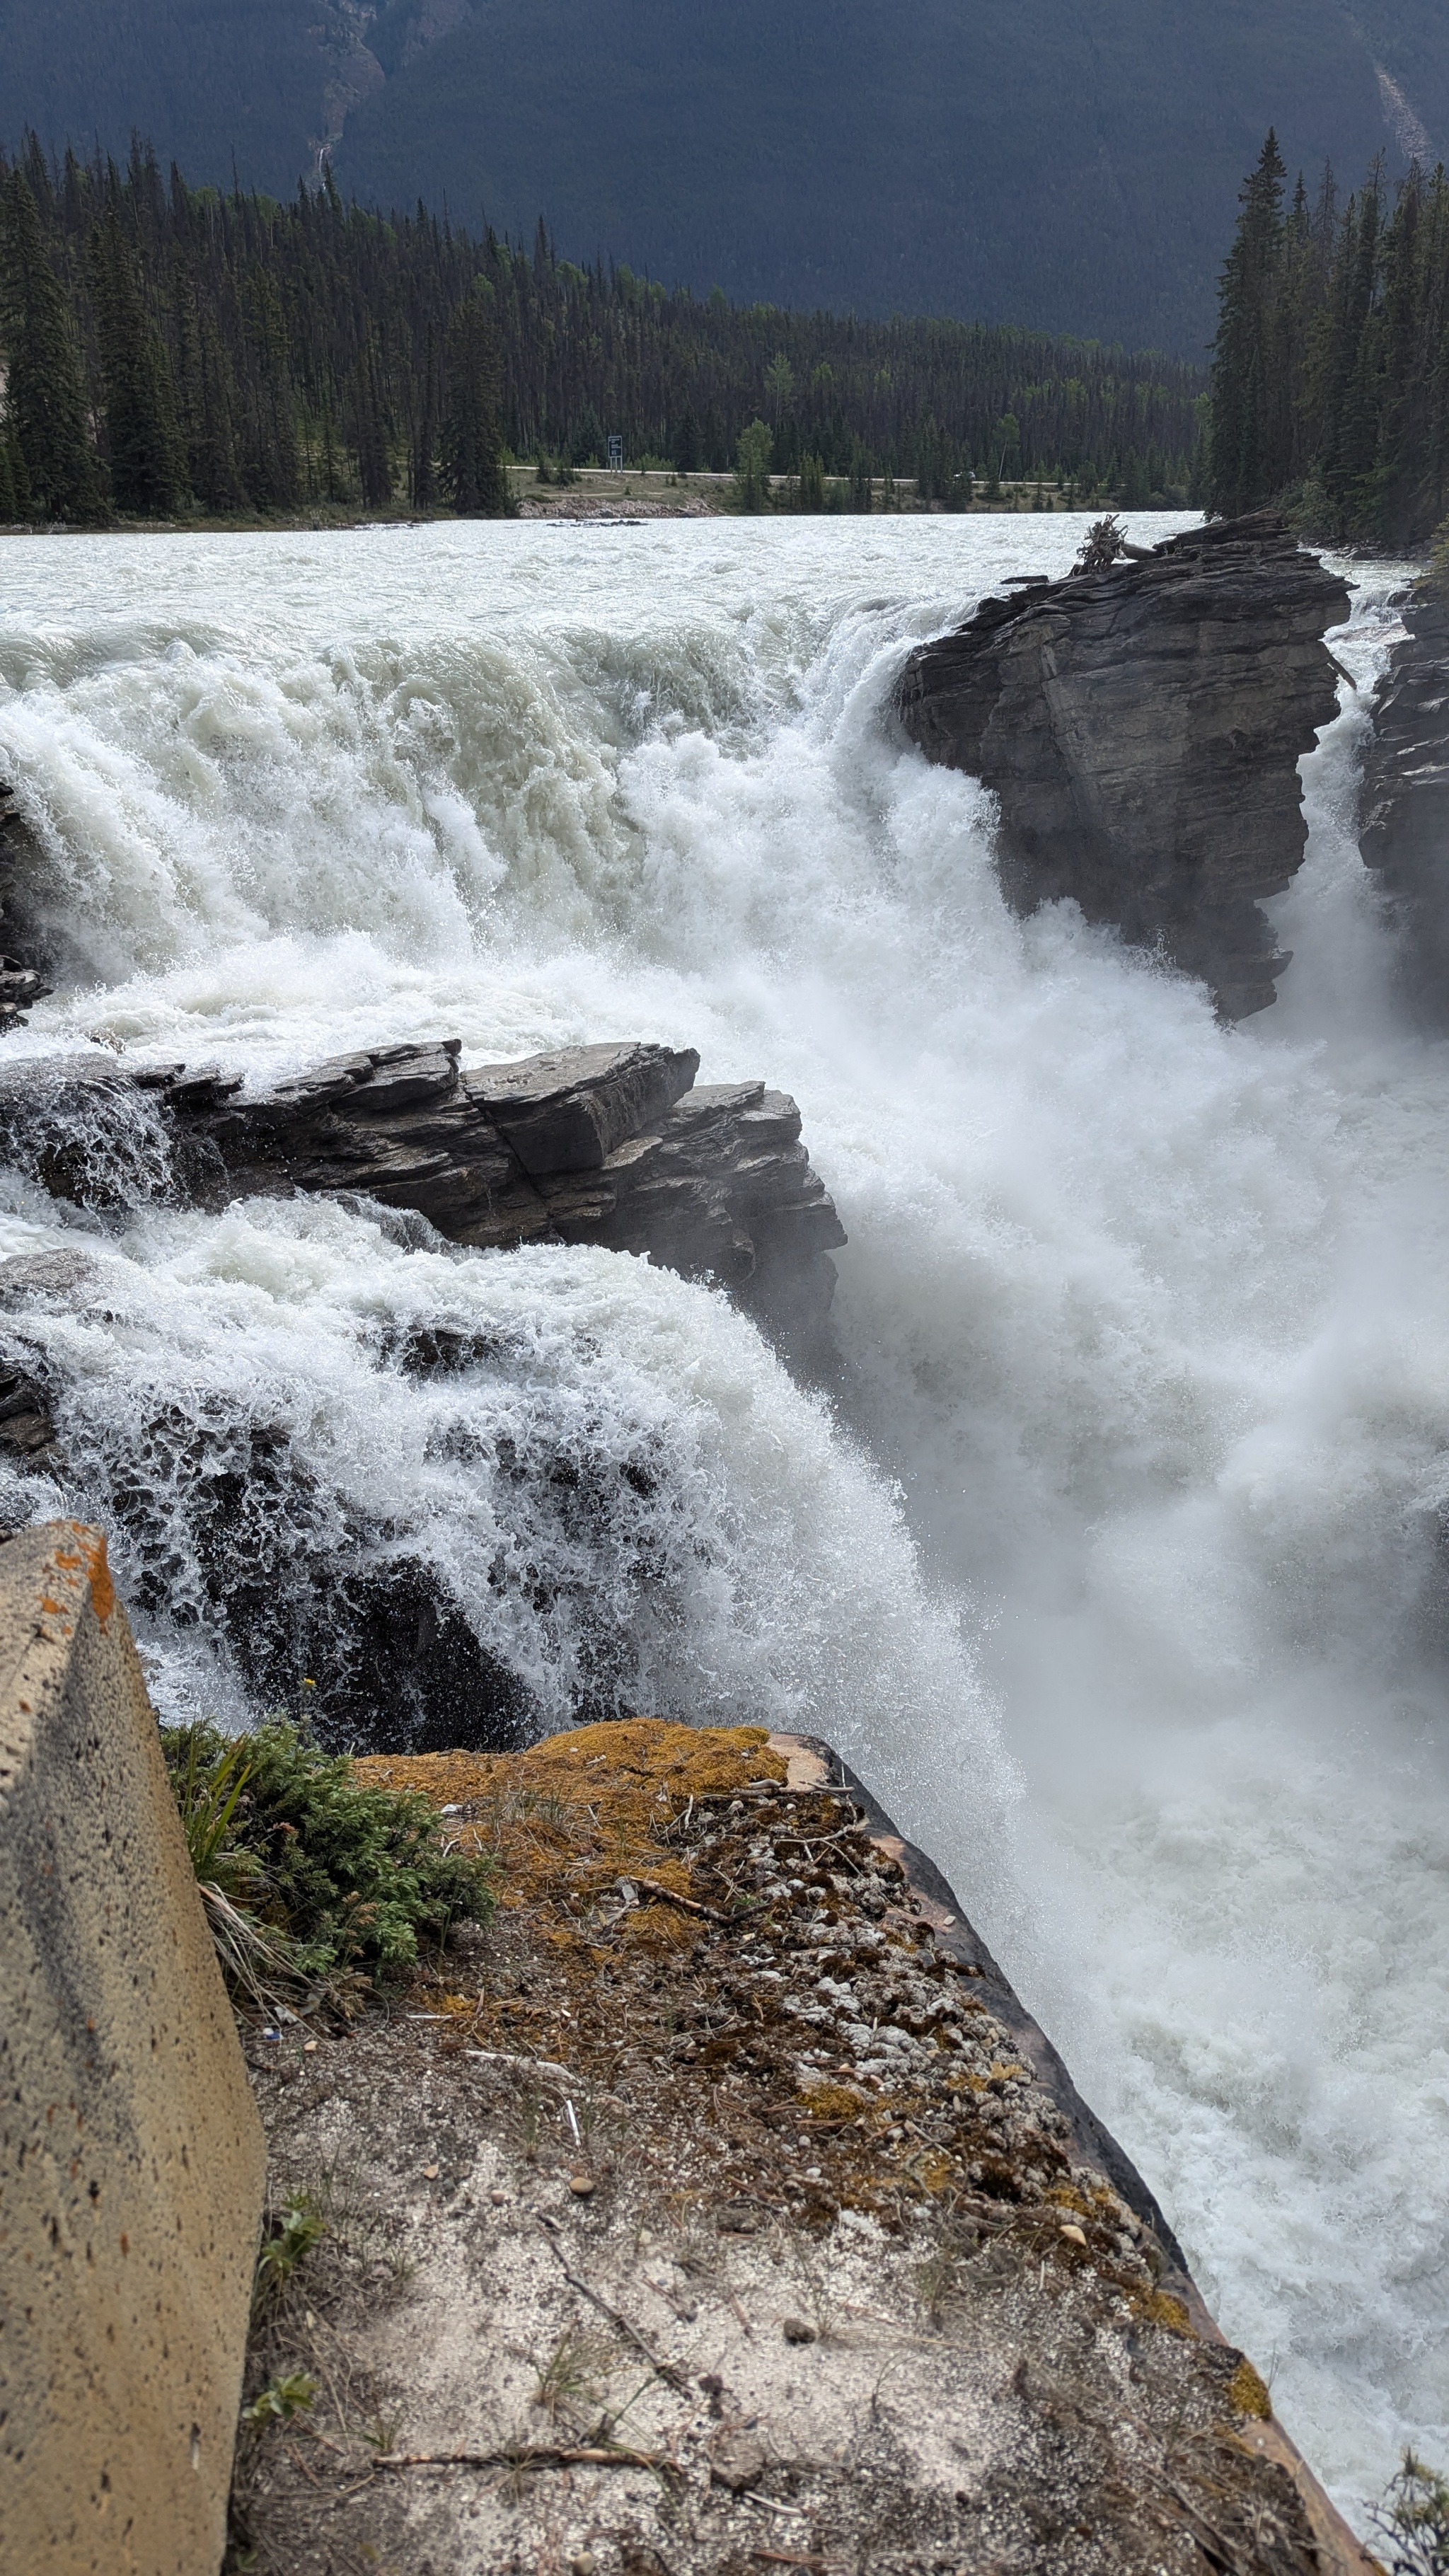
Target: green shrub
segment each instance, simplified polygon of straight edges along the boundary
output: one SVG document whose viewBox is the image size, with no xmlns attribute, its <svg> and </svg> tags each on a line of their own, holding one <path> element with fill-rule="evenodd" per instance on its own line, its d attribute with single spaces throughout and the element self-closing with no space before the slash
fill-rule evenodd
<svg viewBox="0 0 1449 2576">
<path fill-rule="evenodd" d="M 305 1729 L 278 1719 L 237 1740 L 204 1722 L 161 1730 L 164 1755 L 224 1971 L 233 1988 L 263 2006 L 289 1985 L 313 1990 L 365 1986 L 416 1961 L 420 1939 L 441 1940 L 453 1919 L 486 1919 L 493 1902 L 490 1864 L 442 1849 L 436 1812 L 424 1796 L 359 1782 L 350 1756 L 326 1756 Z"/>
</svg>

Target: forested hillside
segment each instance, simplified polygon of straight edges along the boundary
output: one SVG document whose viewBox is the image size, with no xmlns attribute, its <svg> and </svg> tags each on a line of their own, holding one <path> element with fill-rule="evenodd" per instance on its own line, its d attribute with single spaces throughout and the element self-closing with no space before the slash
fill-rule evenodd
<svg viewBox="0 0 1449 2576">
<path fill-rule="evenodd" d="M 1299 176 L 1290 191 L 1277 139 L 1271 132 L 1244 191 L 1237 230 L 1223 275 L 1212 379 L 1211 431 L 1204 498 L 1228 514 L 1274 499 L 1289 499 L 1305 534 L 1401 547 L 1419 545 L 1438 527 L 1449 504 L 1449 178 L 1416 170 L 1395 190 L 1376 167 L 1344 203 L 1330 170 L 1312 196 Z"/>
<path fill-rule="evenodd" d="M 1223 0 L 1042 0 L 1025 16 L 1008 0 L 920 0 L 907 12 L 850 0 L 737 0 L 726 10 L 647 0 L 610 12 L 587 0 L 45 0 L 0 0 L 0 141 L 34 126 L 49 149 L 104 147 L 123 160 L 137 129 L 196 181 L 290 192 L 330 146 L 341 193 L 384 206 L 417 204 L 530 239 L 539 214 L 573 259 L 618 258 L 666 282 L 799 308 L 996 320 L 1202 356 L 1211 337 L 1214 283 L 1241 173 L 1274 120 L 1290 167 L 1363 169 L 1381 151 L 1391 179 L 1415 152 L 1449 150 L 1449 10 L 1430 0 Z"/>
<path fill-rule="evenodd" d="M 192 188 L 138 146 L 123 173 L 105 161 L 52 167 L 34 144 L 12 169 L 0 162 L 0 333 L 9 381 L 0 444 L 0 516 L 283 512 L 321 503 L 492 511 L 506 504 L 500 445 L 568 465 L 602 460 L 605 437 L 617 432 L 631 461 L 653 454 L 687 472 L 735 466 L 743 432 L 768 445 L 798 507 L 826 507 L 835 477 L 869 508 L 871 475 L 917 476 L 922 497 L 961 502 L 975 475 L 1059 475 L 1138 503 L 1189 478 L 1204 378 L 1193 368 L 1019 332 L 949 323 L 863 323 L 667 293 L 621 268 L 563 262 L 540 227 L 529 247 L 468 233 L 425 213 L 387 220 L 344 204 L 331 180 L 288 201 Z"/>
</svg>

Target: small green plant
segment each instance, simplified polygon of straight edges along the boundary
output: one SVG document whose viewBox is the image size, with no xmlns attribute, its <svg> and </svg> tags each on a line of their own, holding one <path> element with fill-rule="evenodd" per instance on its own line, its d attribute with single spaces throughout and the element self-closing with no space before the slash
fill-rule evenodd
<svg viewBox="0 0 1449 2576">
<path fill-rule="evenodd" d="M 306 2256 L 329 2232 L 326 2219 L 311 2194 L 299 2193 L 284 2207 L 259 2252 L 253 2289 L 253 2314 L 260 2315 L 273 2305 Z"/>
<path fill-rule="evenodd" d="M 580 2405 L 588 2407 L 600 2402 L 599 2382 L 610 2374 L 610 2349 L 602 2335 L 572 2326 L 564 2331 L 545 2364 L 537 2365 L 538 2381 L 532 2404 L 552 2415 L 568 2414 Z"/>
<path fill-rule="evenodd" d="M 317 2395 L 318 2383 L 312 2375 L 304 2371 L 292 2371 L 279 2376 L 266 2384 L 249 2406 L 242 2410 L 241 2422 L 260 2431 L 275 2423 L 289 2421 L 295 2414 L 310 2409 Z"/>
<path fill-rule="evenodd" d="M 219 1758 L 209 1758 L 203 1747 L 203 1729 L 193 1727 L 185 1730 L 184 1756 L 169 1766 L 188 1848 L 197 1879 L 219 1885 L 233 1901 L 254 1883 L 260 1867 L 258 1857 L 233 1838 L 233 1820 L 250 1771 L 245 1737 L 230 1741 Z"/>
<path fill-rule="evenodd" d="M 350 1756 L 327 1756 L 304 1728 L 277 1719 L 237 1740 L 204 1722 L 162 1730 L 163 1751 L 224 1973 L 234 1993 L 265 2010 L 286 1993 L 343 2002 L 417 1960 L 420 1939 L 440 1940 L 455 1918 L 486 1919 L 493 1908 L 492 1864 L 443 1847 L 436 1813 L 424 1796 L 359 1782 Z"/>
<path fill-rule="evenodd" d="M 1392 2576 L 1449 2576 L 1449 2481 L 1406 2448 L 1399 2468 L 1379 2503 L 1369 2509 L 1371 2521 L 1390 2544 Z"/>
</svg>

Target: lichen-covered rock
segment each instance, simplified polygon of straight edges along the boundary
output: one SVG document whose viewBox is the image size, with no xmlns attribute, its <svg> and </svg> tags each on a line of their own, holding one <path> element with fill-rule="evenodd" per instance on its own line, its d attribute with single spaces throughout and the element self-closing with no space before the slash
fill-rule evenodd
<svg viewBox="0 0 1449 2576">
<path fill-rule="evenodd" d="M 1234 1020 L 1271 1004 L 1284 965 L 1260 902 L 1286 888 L 1301 862 L 1306 838 L 1296 763 L 1336 711 L 1335 668 L 1322 636 L 1349 611 L 1346 586 L 1298 545 L 1279 516 L 1267 512 L 1194 530 L 1105 571 L 1013 585 L 1012 596 L 987 599 L 963 627 L 920 648 L 908 660 L 897 695 L 903 725 L 930 758 L 980 777 L 1000 799 L 999 869 L 1004 892 L 1020 912 L 1063 897 L 1212 985 L 1221 1015 Z"/>
<path fill-rule="evenodd" d="M 402 2014 L 252 2050 L 281 2204 L 350 2155 L 357 2182 L 347 2246 L 320 2248 L 288 2309 L 258 2322 L 248 2384 L 328 2361 L 309 2456 L 278 2440 L 247 2452 L 234 2496 L 235 2529 L 260 2559 L 311 2576 L 369 2547 L 387 2567 L 728 2576 L 758 2563 L 902 2576 L 1013 2569 L 1077 2576 L 1370 2576 L 1371 2567 L 1277 2424 L 1261 2377 L 1212 2325 L 1152 2194 L 1091 2114 L 946 1884 L 825 1746 L 796 1737 L 638 1719 L 571 1730 L 511 1755 L 374 1759 L 364 1776 L 430 1796 L 452 1842 L 500 1860 L 503 1900 L 485 1939 L 466 1928 Z M 388 2447 L 335 2402 L 337 2385 L 366 2388 Z M 369 2249 L 401 2239 L 407 2268 L 387 2280 Z"/>
</svg>

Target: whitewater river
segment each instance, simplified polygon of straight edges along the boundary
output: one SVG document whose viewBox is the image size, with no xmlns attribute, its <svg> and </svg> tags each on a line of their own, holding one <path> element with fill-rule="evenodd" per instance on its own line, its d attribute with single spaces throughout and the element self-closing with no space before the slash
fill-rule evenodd
<svg viewBox="0 0 1449 2576">
<path fill-rule="evenodd" d="M 832 1402 L 795 1388 L 750 1325 L 706 1291 L 596 1250 L 463 1256 L 315 1202 L 183 1215 L 141 1159 L 127 1219 L 63 1218 L 23 1174 L 0 1182 L 0 1253 L 88 1238 L 105 1292 L 26 1323 L 52 1380 L 76 1482 L 38 1497 L 104 1516 L 162 1705 L 248 1712 L 209 1606 L 232 1580 L 284 1594 L 332 1551 L 426 1561 L 552 1720 L 586 1703 L 809 1725 L 841 1745 L 945 1867 L 1088 2094 L 1160 2193 L 1224 2327 L 1270 2373 L 1282 2415 L 1351 2512 L 1379 2488 L 1404 2437 L 1449 2457 L 1449 1807 L 1442 1694 L 1449 1647 L 1449 1051 L 1408 1028 L 1354 837 L 1359 714 L 1346 712 L 1303 768 L 1313 841 L 1278 926 L 1295 955 L 1278 1007 L 1234 1031 L 1216 1027 L 1205 995 L 1057 908 L 1023 924 L 1000 901 L 981 791 L 923 763 L 885 712 L 901 657 L 1010 570 L 1064 570 L 1080 521 L 937 520 L 472 527 L 309 536 L 4 541 L 0 557 L 0 746 L 43 852 L 24 899 L 49 925 L 67 980 L 7 1054 L 121 1042 L 132 1060 L 218 1060 L 258 1084 L 355 1045 L 453 1034 L 473 1062 L 576 1039 L 644 1037 L 698 1046 L 705 1080 L 760 1075 L 798 1095 L 812 1156 L 849 1228 L 836 1310 L 844 1366 Z M 390 1362 L 400 1324 L 440 1319 L 493 1333 L 493 1358 L 463 1379 L 419 1382 Z M 1393 631 L 1389 573 L 1366 569 L 1341 657 L 1367 675 Z"/>
</svg>

